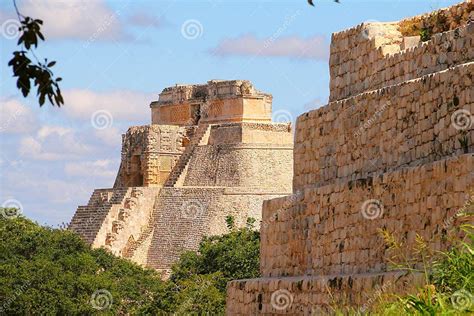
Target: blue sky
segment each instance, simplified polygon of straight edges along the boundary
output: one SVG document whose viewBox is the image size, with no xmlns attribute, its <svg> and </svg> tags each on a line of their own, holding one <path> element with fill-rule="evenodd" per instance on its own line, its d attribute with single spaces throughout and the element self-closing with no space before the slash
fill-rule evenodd
<svg viewBox="0 0 474 316">
<path fill-rule="evenodd" d="M 178 83 L 203 83 L 211 79 L 249 79 L 260 90 L 273 94 L 273 107 L 276 120 L 294 120 L 297 115 L 326 103 L 329 93 L 328 51 L 331 34 L 366 21 L 392 21 L 451 5 L 460 1 L 408 0 L 375 0 L 369 1 L 341 0 L 341 5 L 328 0 L 315 0 L 316 7 L 309 7 L 305 0 L 256 1 L 229 1 L 219 0 L 197 1 L 136 1 L 17 0 L 21 13 L 44 20 L 44 34 L 47 40 L 35 53 L 40 57 L 56 60 L 55 73 L 63 78 L 61 87 L 65 98 L 65 105 L 59 109 L 46 104 L 40 109 L 32 93 L 26 100 L 18 92 L 7 63 L 16 46 L 14 11 L 12 1 L 5 0 L 0 3 L 1 44 L 0 85 L 0 160 L 1 182 L 0 203 L 7 205 L 20 204 L 24 214 L 40 223 L 55 226 L 63 222 L 69 222 L 77 206 L 86 204 L 93 188 L 112 187 L 120 159 L 121 135 L 130 125 L 144 125 L 150 122 L 149 104 L 163 88 Z M 105 112 L 105 126 L 99 119 Z"/>
</svg>

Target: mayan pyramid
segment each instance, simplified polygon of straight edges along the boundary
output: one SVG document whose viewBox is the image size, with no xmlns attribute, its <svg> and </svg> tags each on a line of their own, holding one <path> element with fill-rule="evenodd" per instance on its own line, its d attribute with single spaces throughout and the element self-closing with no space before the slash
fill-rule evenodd
<svg viewBox="0 0 474 316">
<path fill-rule="evenodd" d="M 87 205 L 79 206 L 69 227 L 94 247 L 104 247 L 116 255 L 130 259 L 142 265 L 168 273 L 172 264 L 178 260 L 181 253 L 186 250 L 196 250 L 203 236 L 217 235 L 227 232 L 226 217 L 233 216 L 237 227 L 245 226 L 248 217 L 253 218 L 260 222 L 262 204 L 265 200 L 292 194 L 292 182 L 293 134 L 290 123 L 272 122 L 272 96 L 256 90 L 250 82 L 241 80 L 225 81 L 213 80 L 201 85 L 177 85 L 163 89 L 157 101 L 150 103 L 152 120 L 150 125 L 130 127 L 122 140 L 121 163 L 115 183 L 112 188 L 94 190 Z"/>
</svg>

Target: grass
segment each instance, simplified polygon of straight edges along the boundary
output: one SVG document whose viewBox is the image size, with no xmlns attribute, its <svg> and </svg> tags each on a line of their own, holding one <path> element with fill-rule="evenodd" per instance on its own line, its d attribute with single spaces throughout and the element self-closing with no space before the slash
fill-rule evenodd
<svg viewBox="0 0 474 316">
<path fill-rule="evenodd" d="M 414 246 L 410 248 L 387 231 L 381 229 L 381 233 L 391 253 L 388 259 L 395 270 L 403 270 L 410 274 L 423 274 L 423 282 L 411 293 L 404 295 L 399 295 L 392 293 L 386 293 L 379 291 L 371 297 L 372 302 L 367 310 L 360 308 L 349 307 L 344 309 L 339 308 L 333 309 L 334 315 L 381 315 L 385 316 L 416 315 L 474 315 L 474 238 L 473 211 L 474 204 L 471 192 L 471 198 L 461 210 L 455 215 L 463 224 L 455 225 L 448 231 L 448 238 L 451 244 L 448 250 L 440 252 L 433 252 L 428 244 L 421 236 L 417 235 Z"/>
<path fill-rule="evenodd" d="M 414 251 L 414 256 L 410 258 L 405 257 L 405 261 L 396 267 L 410 271 L 418 271 L 414 267 L 413 261 L 421 259 L 422 265 L 421 271 L 425 277 L 424 285 L 418 289 L 416 293 L 403 296 L 395 296 L 394 302 L 381 302 L 381 315 L 393 315 L 402 311 L 410 315 L 472 315 L 474 311 L 474 229 L 472 222 L 472 214 L 468 211 L 473 208 L 472 201 L 465 210 L 457 216 L 469 222 L 455 227 L 451 233 L 452 237 L 452 245 L 448 251 L 433 253 L 421 237 L 417 235 Z M 403 245 L 399 244 L 395 246 L 394 250 L 401 250 Z"/>
</svg>

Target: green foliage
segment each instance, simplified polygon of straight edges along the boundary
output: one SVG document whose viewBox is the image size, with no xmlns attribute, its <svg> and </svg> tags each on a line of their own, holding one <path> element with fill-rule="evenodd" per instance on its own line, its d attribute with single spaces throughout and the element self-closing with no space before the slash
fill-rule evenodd
<svg viewBox="0 0 474 316">
<path fill-rule="evenodd" d="M 473 230 L 474 226 L 469 224 L 464 224 L 461 227 L 465 233 L 465 240 L 459 242 L 456 246 L 441 254 L 441 258 L 433 262 L 432 281 L 436 288 L 442 292 L 451 294 L 462 289 L 474 294 L 474 235 Z"/>
<path fill-rule="evenodd" d="M 417 237 L 417 244 L 414 248 L 415 258 L 422 258 L 424 266 L 423 271 L 426 275 L 426 283 L 424 287 L 420 287 L 416 293 L 404 296 L 395 296 L 396 300 L 390 303 L 381 301 L 374 315 L 399 315 L 401 310 L 408 315 L 472 315 L 474 311 L 474 226 L 470 224 L 463 224 L 455 227 L 450 231 L 453 235 L 452 245 L 447 251 L 435 254 L 431 254 L 424 241 Z M 462 219 L 472 222 L 472 214 L 468 211 L 473 208 L 472 197 L 456 216 Z M 391 249 L 403 249 L 403 245 L 399 243 L 391 236 L 383 231 L 384 238 Z M 411 258 L 404 256 L 405 260 L 397 268 L 405 267 L 406 270 L 413 271 Z"/>
<path fill-rule="evenodd" d="M 421 24 L 421 28 L 419 29 L 419 33 L 421 41 L 427 41 L 431 39 L 433 35 L 439 33 L 446 32 L 450 30 L 450 23 L 448 19 L 444 13 L 440 11 L 435 11 L 428 16 L 414 25 L 412 25 L 414 31 L 418 29 L 418 25 L 417 24 Z M 406 29 L 406 25 L 402 28 Z M 459 19 L 458 23 L 462 21 Z M 402 34 L 404 33 L 402 30 Z M 403 35 L 406 36 L 406 34 Z"/>
<path fill-rule="evenodd" d="M 27 51 L 14 51 L 14 57 L 9 61 L 8 65 L 12 67 L 14 77 L 18 77 L 17 82 L 17 87 L 22 93 L 24 97 L 28 96 L 31 88 L 31 80 L 33 80 L 34 85 L 37 86 L 37 93 L 40 106 L 44 104 L 46 96 L 51 104 L 59 106 L 64 103 L 58 83 L 62 79 L 60 78 L 54 79 L 50 67 L 54 66 L 55 62 L 48 62 L 45 58 L 45 63 L 32 64 L 32 60 L 27 57 Z"/>
<path fill-rule="evenodd" d="M 55 79 L 51 69 L 57 62 L 45 59 L 43 63 L 39 61 L 34 53 L 33 48 L 37 48 L 39 40 L 45 40 L 41 30 L 42 20 L 26 17 L 20 14 L 14 1 L 15 7 L 20 23 L 19 31 L 20 36 L 17 44 L 23 48 L 18 51 L 13 51 L 13 58 L 8 62 L 8 66 L 12 67 L 14 77 L 17 77 L 17 87 L 22 93 L 24 97 L 28 96 L 31 89 L 31 80 L 37 88 L 37 94 L 40 107 L 44 104 L 46 97 L 52 105 L 61 106 L 64 102 L 59 85 L 62 78 L 59 77 Z M 30 55 L 36 60 L 36 63 L 32 62 Z"/>
<path fill-rule="evenodd" d="M 226 293 L 222 290 L 221 285 L 225 280 L 220 272 L 209 274 L 199 274 L 193 275 L 189 278 L 180 280 L 178 283 L 178 287 L 179 291 L 176 293 L 175 300 L 176 304 L 174 308 L 174 312 L 179 315 L 188 315 L 192 314 L 197 315 L 208 314 L 213 315 L 224 314 L 225 310 L 225 297 Z"/>
<path fill-rule="evenodd" d="M 201 314 L 223 314 L 225 307 L 226 283 L 233 279 L 257 277 L 259 273 L 259 233 L 249 229 L 254 223 L 249 219 L 245 228 L 232 230 L 229 234 L 204 238 L 200 244 L 199 252 L 186 252 L 174 267 L 169 281 L 162 281 L 160 276 L 156 271 L 142 268 L 127 260 L 116 257 L 101 249 L 92 249 L 72 232 L 42 227 L 22 217 L 12 218 L 0 216 L 0 297 L 0 314 L 17 315 L 41 314 L 54 315 L 102 314 L 108 315 L 125 314 L 141 314 L 158 315 L 174 313 L 178 315 Z M 96 310 L 91 302 L 93 294 L 99 290 L 109 291 L 111 305 L 102 310 Z"/>
<path fill-rule="evenodd" d="M 18 41 L 17 45 L 23 44 L 26 49 L 30 49 L 33 45 L 36 48 L 38 44 L 38 38 L 44 41 L 44 37 L 40 30 L 43 23 L 42 20 L 37 19 L 33 19 L 29 17 L 25 17 L 21 22 L 21 25 L 19 29 L 22 33 Z"/>
<path fill-rule="evenodd" d="M 417 315 L 421 316 L 428 315 L 472 315 L 474 311 L 472 294 L 466 291 L 458 291 L 450 295 L 442 292 L 436 292 L 434 286 L 419 289 L 417 293 L 399 297 L 397 297 L 397 300 L 391 303 L 381 302 L 381 307 L 376 308 L 380 311 L 372 314 L 377 315 Z"/>
<path fill-rule="evenodd" d="M 314 6 L 313 0 L 307 0 L 309 5 Z M 333 0 L 334 2 L 338 3 L 341 1 L 339 0 Z"/>
<path fill-rule="evenodd" d="M 198 252 L 187 252 L 182 255 L 178 263 L 173 266 L 170 280 L 178 290 L 174 298 L 175 304 L 173 311 L 186 314 L 193 313 L 200 314 L 204 313 L 217 314 L 223 314 L 225 306 L 226 284 L 230 281 L 236 279 L 254 278 L 259 276 L 259 232 L 252 230 L 254 220 L 249 218 L 247 227 L 233 230 L 227 234 L 219 236 L 205 237 L 200 244 Z M 233 225 L 233 220 L 227 220 L 228 226 L 230 221 Z"/>
<path fill-rule="evenodd" d="M 464 223 L 472 223 L 474 202 L 473 191 L 470 198 L 461 209 L 457 211 L 455 216 L 447 222 L 453 224 L 448 231 L 448 238 L 451 242 L 451 247 L 443 252 L 431 252 L 427 242 L 417 234 L 414 246 L 410 249 L 386 230 L 380 231 L 391 253 L 388 259 L 396 270 L 405 270 L 409 273 L 418 272 L 425 274 L 425 283 L 413 292 L 402 296 L 387 292 L 382 295 L 371 294 L 374 301 L 370 306 L 368 310 L 358 309 L 354 307 L 342 308 L 340 302 L 333 302 L 335 315 L 382 315 L 386 316 L 417 315 L 421 316 L 430 315 L 474 315 L 474 225 Z M 416 269 L 417 263 L 423 263 L 422 269 Z M 454 225 L 455 220 L 459 220 L 461 224 Z"/>
<path fill-rule="evenodd" d="M 225 221 L 226 221 L 226 225 L 229 230 L 233 230 L 235 227 L 235 218 L 233 216 L 229 215 L 227 215 Z"/>
<path fill-rule="evenodd" d="M 467 131 L 462 131 L 460 137 L 458 137 L 458 140 L 461 147 L 464 153 L 468 153 L 469 151 L 469 140 L 467 135 Z"/>
<path fill-rule="evenodd" d="M 424 28 L 420 30 L 420 40 L 424 42 L 430 40 L 432 35 L 430 29 L 426 28 Z"/>
<path fill-rule="evenodd" d="M 0 288 L 0 314 L 15 315 L 29 315 L 34 314 L 57 315 L 92 314 L 100 312 L 91 304 L 91 297 L 97 290 L 105 290 L 111 293 L 112 304 L 99 313 L 113 315 L 127 312 L 139 313 L 153 303 L 153 297 L 164 291 L 166 285 L 155 271 L 144 269 L 126 260 L 118 258 L 100 249 L 93 250 L 76 235 L 71 232 L 41 227 L 25 218 L 8 219 L 0 217 Z"/>
<path fill-rule="evenodd" d="M 247 228 L 249 229 L 253 229 L 256 221 L 254 218 L 249 218 L 251 217 L 247 218 L 246 225 Z"/>
<path fill-rule="evenodd" d="M 199 247 L 198 253 L 190 252 L 183 254 L 180 261 L 173 267 L 172 280 L 178 280 L 189 277 L 194 274 L 209 274 L 221 272 L 226 282 L 235 279 L 251 278 L 259 276 L 259 232 L 249 229 L 248 227 L 233 231 L 228 234 L 218 236 L 204 237 Z M 223 286 L 225 289 L 225 282 Z"/>
</svg>

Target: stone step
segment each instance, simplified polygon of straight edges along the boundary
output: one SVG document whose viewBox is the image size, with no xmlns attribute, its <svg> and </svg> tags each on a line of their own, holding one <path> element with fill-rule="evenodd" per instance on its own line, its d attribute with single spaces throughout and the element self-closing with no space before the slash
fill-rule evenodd
<svg viewBox="0 0 474 316">
<path fill-rule="evenodd" d="M 78 207 L 69 227 L 73 231 L 77 233 L 87 242 L 91 244 L 93 243 L 97 235 L 112 206 L 123 203 L 126 196 L 132 190 L 129 188 L 120 188 L 116 189 L 107 189 L 105 190 L 101 189 L 100 191 L 112 192 L 112 196 L 109 201 L 100 205 L 92 206 L 82 206 Z M 96 194 L 100 190 L 95 190 L 92 195 Z"/>
<path fill-rule="evenodd" d="M 395 49 L 396 53 L 386 54 L 383 47 L 377 47 L 377 39 L 370 41 L 369 47 L 366 39 L 363 48 L 348 49 L 353 52 L 357 51 L 357 57 L 351 54 L 352 60 L 342 60 L 332 52 L 330 60 L 331 65 L 330 70 L 331 76 L 329 101 L 339 100 L 351 97 L 363 92 L 397 84 L 441 71 L 474 60 L 474 52 L 471 47 L 474 36 L 474 23 L 470 23 L 453 30 L 442 33 L 434 34 L 431 39 L 409 49 L 401 50 L 400 42 Z M 367 62 L 358 62 L 363 59 Z M 347 46 L 343 49 L 348 50 Z"/>
<path fill-rule="evenodd" d="M 296 276 L 310 273 L 327 274 L 343 274 L 387 271 L 390 264 L 388 259 L 390 252 L 383 239 L 380 229 L 385 228 L 396 237 L 404 239 L 404 247 L 410 249 L 416 245 L 416 235 L 421 236 L 433 251 L 443 251 L 449 247 L 449 239 L 445 238 L 447 230 L 460 220 L 456 216 L 474 196 L 470 193 L 474 188 L 474 153 L 469 153 L 414 167 L 409 167 L 385 173 L 372 177 L 329 184 L 325 186 L 297 191 L 291 196 L 264 201 L 262 213 L 260 257 L 262 276 Z"/>
<path fill-rule="evenodd" d="M 201 125 L 197 128 L 196 132 L 193 136 L 185 151 L 180 157 L 177 163 L 170 174 L 170 175 L 164 186 L 167 187 L 173 187 L 176 183 L 189 161 L 195 148 L 199 144 L 201 140 L 204 136 L 209 128 L 209 125 L 205 124 L 206 125 Z"/>
<path fill-rule="evenodd" d="M 474 99 L 471 76 L 474 71 L 474 62 L 470 62 L 452 68 L 375 91 L 366 92 L 340 101 L 331 102 L 326 106 L 300 115 L 297 120 L 295 136 L 294 159 L 295 161 L 293 187 L 298 190 L 304 187 L 314 187 L 361 177 L 365 177 L 377 172 L 395 170 L 400 167 L 419 165 L 451 156 L 474 151 L 474 124 L 463 126 L 456 122 L 456 118 L 470 120 L 468 113 L 474 113 Z M 466 147 L 458 140 L 462 137 L 466 137 Z"/>
<path fill-rule="evenodd" d="M 409 274 L 405 271 L 394 271 L 390 272 L 365 274 L 308 276 L 272 278 L 262 278 L 230 281 L 227 285 L 226 308 L 226 315 L 273 315 L 277 314 L 296 315 L 329 315 L 334 312 L 333 307 L 338 306 L 342 311 L 348 302 L 363 314 L 378 300 L 380 293 L 394 293 L 403 294 L 407 293 L 417 285 L 423 283 L 423 275 L 419 273 Z"/>
</svg>

